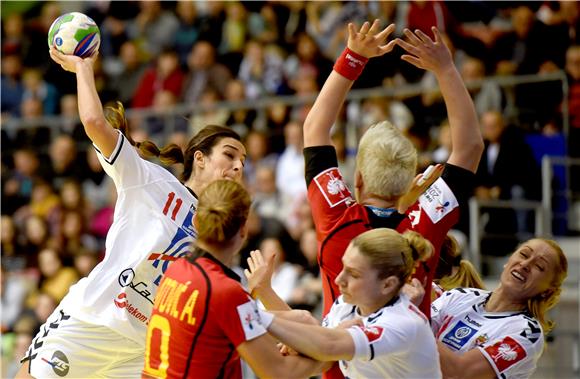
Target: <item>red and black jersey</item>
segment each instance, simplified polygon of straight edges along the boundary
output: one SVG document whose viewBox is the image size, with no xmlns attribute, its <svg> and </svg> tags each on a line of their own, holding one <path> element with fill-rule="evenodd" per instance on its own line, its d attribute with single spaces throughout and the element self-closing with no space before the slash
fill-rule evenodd
<svg viewBox="0 0 580 379">
<path fill-rule="evenodd" d="M 426 293 L 430 292 L 430 285 L 439 257 L 440 247 L 447 233 L 459 218 L 459 200 L 467 199 L 470 187 L 465 183 L 472 183 L 473 173 L 456 166 L 447 164 L 443 174 L 403 216 L 393 209 L 378 209 L 357 204 L 350 191 L 346 186 L 339 171 L 335 149 L 331 146 L 317 146 L 304 148 L 305 163 L 306 167 L 305 172 L 309 198 L 318 240 L 318 262 L 322 273 L 324 302 L 323 316 L 327 314 L 334 301 L 340 294 L 337 286 L 334 281 L 342 269 L 341 259 L 351 240 L 360 234 L 370 229 L 383 227 L 395 229 L 400 232 L 411 230 L 419 232 L 434 245 L 436 251 L 427 264 L 417 270 L 415 276 L 427 284 Z M 425 300 L 420 309 L 429 317 L 429 296 L 425 296 Z"/>
<path fill-rule="evenodd" d="M 240 360 L 236 347 L 242 343 L 266 333 L 259 320 L 256 304 L 240 285 L 238 276 L 209 253 L 196 249 L 195 255 L 177 260 L 170 266 L 162 280 L 154 304 L 154 308 L 148 327 L 145 363 L 142 378 L 242 378 Z"/>
</svg>

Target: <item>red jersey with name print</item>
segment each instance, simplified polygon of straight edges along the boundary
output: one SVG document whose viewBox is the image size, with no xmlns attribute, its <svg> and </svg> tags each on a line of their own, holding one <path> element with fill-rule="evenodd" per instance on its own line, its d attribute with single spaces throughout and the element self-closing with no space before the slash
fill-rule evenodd
<svg viewBox="0 0 580 379">
<path fill-rule="evenodd" d="M 240 359 L 236 349 L 238 345 L 266 333 L 266 329 L 261 325 L 256 304 L 241 286 L 237 275 L 210 254 L 197 249 L 192 256 L 179 259 L 170 266 L 161 282 L 155 301 L 147 332 L 147 342 L 143 378 L 242 378 Z"/>
<path fill-rule="evenodd" d="M 432 303 L 432 329 L 438 340 L 455 352 L 461 354 L 473 349 L 478 349 L 487 360 L 495 372 L 498 378 L 527 378 L 531 376 L 535 369 L 542 352 L 544 343 L 544 336 L 540 323 L 528 314 L 524 312 L 487 312 L 484 308 L 491 293 L 480 289 L 458 288 L 444 293 Z"/>
<path fill-rule="evenodd" d="M 324 302 L 323 316 L 327 314 L 333 302 L 340 294 L 338 288 L 334 281 L 342 269 L 342 257 L 351 240 L 355 237 L 371 229 L 384 227 L 395 229 L 400 232 L 411 230 L 419 232 L 434 245 L 436 252 L 426 265 L 416 271 L 415 276 L 426 284 L 426 292 L 429 293 L 432 279 L 438 262 L 440 247 L 448 231 L 457 222 L 459 215 L 459 198 L 468 196 L 467 191 L 461 191 L 466 186 L 461 183 L 470 183 L 470 177 L 474 175 L 468 171 L 452 165 L 447 165 L 442 177 L 436 181 L 403 216 L 394 209 L 378 209 L 358 204 L 345 184 L 339 170 L 335 151 L 332 146 L 315 146 L 304 149 L 308 194 L 318 239 L 318 261 L 322 274 Z M 425 295 L 425 300 L 420 309 L 429 317 L 429 297 Z"/>
</svg>

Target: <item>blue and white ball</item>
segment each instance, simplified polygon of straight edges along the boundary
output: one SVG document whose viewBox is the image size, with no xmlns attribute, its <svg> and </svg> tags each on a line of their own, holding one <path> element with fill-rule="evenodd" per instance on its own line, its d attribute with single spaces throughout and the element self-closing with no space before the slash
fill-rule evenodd
<svg viewBox="0 0 580 379">
<path fill-rule="evenodd" d="M 67 55 L 75 55 L 84 58 L 90 57 L 97 52 L 100 45 L 100 32 L 98 27 L 94 21 L 89 17 L 82 13 L 76 12 L 70 12 L 62 15 L 55 20 L 49 29 L 48 38 L 48 46 L 53 46 L 59 51 Z"/>
</svg>

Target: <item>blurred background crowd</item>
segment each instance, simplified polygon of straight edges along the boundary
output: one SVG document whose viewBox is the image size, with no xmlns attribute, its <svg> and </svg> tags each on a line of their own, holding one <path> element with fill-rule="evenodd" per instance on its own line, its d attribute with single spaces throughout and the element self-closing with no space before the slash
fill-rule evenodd
<svg viewBox="0 0 580 379">
<path fill-rule="evenodd" d="M 398 37 L 404 28 L 419 29 L 429 34 L 432 24 L 442 31 L 474 99 L 487 145 L 477 174 L 474 196 L 479 200 L 538 201 L 542 199 L 541 158 L 546 155 L 571 158 L 580 157 L 580 3 L 575 1 L 518 2 L 330 1 L 323 2 L 241 1 L 224 2 L 150 1 L 22 2 L 2 2 L 1 93 L 2 130 L 1 143 L 2 184 L 1 231 L 2 265 L 2 352 L 6 362 L 2 377 L 11 373 L 10 362 L 21 356 L 42 323 L 74 283 L 89 272 L 103 257 L 105 237 L 114 214 L 115 188 L 101 167 L 78 119 L 75 78 L 49 59 L 46 34 L 53 21 L 64 12 L 81 11 L 95 20 L 101 29 L 101 47 L 96 69 L 97 86 L 103 102 L 121 101 L 128 110 L 133 139 L 184 145 L 197 130 L 207 124 L 229 125 L 242 136 L 248 152 L 244 176 L 254 200 L 250 223 L 250 237 L 241 257 L 257 247 L 266 255 L 279 252 L 272 286 L 289 304 L 312 310 L 319 306 L 320 298 L 315 236 L 306 195 L 302 149 L 302 125 L 313 100 L 345 45 L 347 22 L 360 23 L 377 17 L 385 25 L 396 22 Z M 352 186 L 357 136 L 372 123 L 388 118 L 411 138 L 419 151 L 421 169 L 434 162 L 446 162 L 450 140 L 445 108 L 434 77 L 400 60 L 401 50 L 370 61 L 354 89 L 386 89 L 390 97 L 379 91 L 363 92 L 346 106 L 334 128 L 334 140 L 343 174 Z M 535 230 L 530 212 L 489 208 L 481 219 L 483 254 L 502 257 Z M 578 210 L 579 172 L 563 168 L 554 171 L 551 189 L 573 195 L 552 201 L 554 209 L 566 215 Z M 566 218 L 552 220 L 550 230 L 559 235 L 578 234 L 580 226 Z M 467 209 L 455 233 L 466 249 L 469 233 Z M 514 83 L 500 80 L 516 76 L 523 79 Z M 483 266 L 483 275 L 493 275 L 492 268 Z"/>
</svg>

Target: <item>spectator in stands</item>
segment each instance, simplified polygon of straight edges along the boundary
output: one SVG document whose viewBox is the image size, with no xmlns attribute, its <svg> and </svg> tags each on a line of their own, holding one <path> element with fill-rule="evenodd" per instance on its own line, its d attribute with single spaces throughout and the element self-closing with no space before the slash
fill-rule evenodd
<svg viewBox="0 0 580 379">
<path fill-rule="evenodd" d="M 493 199 L 504 200 L 510 200 L 525 199 L 532 200 L 540 198 L 541 186 L 540 172 L 530 148 L 523 138 L 522 132 L 513 127 L 509 128 L 501 113 L 494 111 L 483 113 L 481 119 L 482 131 L 485 142 L 485 149 L 477 170 L 475 195 L 478 199 L 487 200 Z M 489 233 L 504 235 L 515 243 L 515 233 L 520 230 L 526 230 L 526 225 L 519 225 L 513 209 L 492 209 L 487 212 L 490 217 L 484 229 Z M 492 243 L 492 245 L 484 250 L 500 256 L 509 252 L 509 243 L 502 248 Z"/>
<path fill-rule="evenodd" d="M 537 238 L 523 242 L 510 256 L 501 274 L 499 285 L 492 291 L 469 288 L 460 288 L 446 292 L 432 303 L 432 328 L 437 340 L 443 377 L 531 377 L 544 348 L 545 336 L 555 326 L 546 313 L 558 303 L 562 289 L 562 284 L 567 274 L 568 262 L 561 248 L 555 241 Z"/>
<path fill-rule="evenodd" d="M 242 108 L 240 109 L 235 109 L 230 112 L 228 118 L 225 122 L 225 125 L 232 127 L 242 138 L 246 137 L 249 131 L 254 125 L 257 115 L 255 109 Z M 225 94 L 225 101 L 236 102 L 246 101 L 245 86 L 241 80 L 235 79 L 228 82 Z"/>
<path fill-rule="evenodd" d="M 276 168 L 276 186 L 283 202 L 286 212 L 290 212 L 296 200 L 306 195 L 306 186 L 303 181 L 304 175 L 304 158 L 302 154 L 303 142 L 302 125 L 296 121 L 290 121 L 284 129 L 286 148 L 279 157 Z"/>
<path fill-rule="evenodd" d="M 174 37 L 179 25 L 176 15 L 171 11 L 163 9 L 161 1 L 140 1 L 139 6 L 140 10 L 136 17 L 127 24 L 127 34 L 130 40 L 139 40 L 143 46 L 144 50 L 152 57 L 156 57 L 164 51 L 171 47 Z"/>
<path fill-rule="evenodd" d="M 116 98 L 124 104 L 128 104 L 132 103 L 134 95 L 141 82 L 143 76 L 147 70 L 147 65 L 143 62 L 142 53 L 136 40 L 125 41 L 121 46 L 119 55 L 121 68 L 118 73 L 113 74 L 108 85 L 112 91 L 117 94 Z"/>
<path fill-rule="evenodd" d="M 23 99 L 34 98 L 39 99 L 42 103 L 42 107 L 44 115 L 53 115 L 57 112 L 59 96 L 58 92 L 55 86 L 47 82 L 43 79 L 41 69 L 30 68 L 23 71 L 22 80 L 24 86 Z"/>
<path fill-rule="evenodd" d="M 183 87 L 182 99 L 185 103 L 194 104 L 198 102 L 202 94 L 207 89 L 213 89 L 223 96 L 225 92 L 227 84 L 232 78 L 230 71 L 223 65 L 216 62 L 216 53 L 214 48 L 209 42 L 201 40 L 194 44 L 189 54 L 187 63 L 188 67 L 188 72 Z"/>
<path fill-rule="evenodd" d="M 277 154 L 269 152 L 271 151 L 268 141 L 268 135 L 264 132 L 256 130 L 251 130 L 246 138 L 245 144 L 248 150 L 248 154 L 244 168 L 244 174 L 247 184 L 252 191 L 256 184 L 256 173 L 258 166 L 267 166 L 276 167 L 277 158 Z"/>
<path fill-rule="evenodd" d="M 39 252 L 38 259 L 39 267 L 42 277 L 39 286 L 41 293 L 45 293 L 51 296 L 57 304 L 62 300 L 67 293 L 70 286 L 78 281 L 79 277 L 75 269 L 64 265 L 62 258 L 56 250 L 51 248 L 45 248 Z M 49 311 L 41 321 L 41 323 L 45 321 L 52 311 Z"/>
<path fill-rule="evenodd" d="M 255 40 L 249 40 L 245 46 L 244 55 L 239 67 L 238 78 L 244 82 L 247 99 L 254 99 L 270 95 L 274 95 L 280 93 L 283 85 L 283 60 L 281 52 L 277 47 L 271 46 L 265 46 L 261 43 Z"/>
<path fill-rule="evenodd" d="M 200 35 L 198 14 L 197 13 L 197 7 L 195 3 L 187 0 L 179 0 L 177 2 L 175 11 L 178 19 L 179 25 L 175 33 L 173 40 L 173 45 L 179 57 L 181 66 L 187 66 L 187 58 L 192 46 L 196 43 Z"/>
<path fill-rule="evenodd" d="M 226 17 L 222 24 L 222 38 L 218 48 L 218 53 L 221 55 L 227 55 L 229 59 L 237 55 L 238 62 L 241 58 L 241 57 L 247 37 L 248 19 L 247 10 L 241 2 L 237 1 L 233 1 L 225 3 L 225 9 Z"/>
<path fill-rule="evenodd" d="M 177 98 L 181 95 L 184 78 L 184 74 L 181 70 L 179 63 L 179 59 L 175 51 L 168 49 L 160 53 L 156 60 L 154 67 L 149 68 L 143 75 L 140 82 L 135 91 L 132 103 L 133 107 L 140 108 L 149 107 L 153 105 L 155 95 L 159 92 L 165 90 L 170 92 Z"/>
<path fill-rule="evenodd" d="M 40 161 L 35 151 L 28 147 L 24 147 L 15 151 L 13 155 L 14 164 L 14 168 L 2 181 L 2 213 L 9 214 L 13 214 L 19 207 L 28 203 L 31 199 L 33 183 L 36 178 L 42 175 L 40 168 Z"/>
<path fill-rule="evenodd" d="M 255 169 L 255 182 L 252 188 L 253 207 L 260 216 L 267 218 L 274 218 L 280 221 L 284 222 L 284 205 L 282 201 L 281 196 L 276 186 L 276 175 L 275 166 L 259 163 Z"/>
<path fill-rule="evenodd" d="M 0 303 L 2 310 L 2 317 L 0 325 L 0 330 L 4 337 L 6 333 L 12 331 L 15 324 L 24 308 L 26 298 L 32 288 L 32 282 L 21 272 L 15 271 L 11 268 L 6 269 L 4 250 L 3 251 L 0 279 L 1 280 L 0 291 Z M 4 228 L 6 224 L 3 220 L 2 227 Z M 4 242 L 2 246 L 4 249 Z"/>
<path fill-rule="evenodd" d="M 1 111 L 3 117 L 10 116 L 20 116 L 20 106 L 24 91 L 24 87 L 21 80 L 22 69 L 23 69 L 20 56 L 15 52 L 3 52 L 1 62 L 1 75 L 0 79 L 2 96 L 1 99 Z"/>
<path fill-rule="evenodd" d="M 85 134 L 81 123 L 80 123 L 78 111 L 78 102 L 76 94 L 65 94 L 60 99 L 60 116 L 63 118 L 62 123 L 59 128 L 59 134 L 66 134 L 72 137 L 75 142 L 82 146 L 82 144 L 89 146 L 90 141 Z"/>
<path fill-rule="evenodd" d="M 69 178 L 83 180 L 86 174 L 86 162 L 77 151 L 77 145 L 71 136 L 65 134 L 61 134 L 54 138 L 50 144 L 49 149 L 50 165 L 51 163 L 49 177 L 56 189 L 60 189 L 64 181 Z"/>
<path fill-rule="evenodd" d="M 2 260 L 1 264 L 3 272 L 3 276 L 7 272 L 20 271 L 26 268 L 26 256 L 25 251 L 21 243 L 21 238 L 20 229 L 16 226 L 12 217 L 8 215 L 2 215 L 0 219 L 0 227 Z"/>
<path fill-rule="evenodd" d="M 468 85 L 471 83 L 478 81 L 482 81 L 480 84 L 481 87 L 471 89 L 470 93 L 473 98 L 477 113 L 480 117 L 484 112 L 491 111 L 497 111 L 501 113 L 503 109 L 503 97 L 501 89 L 497 83 L 485 79 L 486 74 L 485 69 L 484 62 L 479 59 L 471 57 L 466 57 L 463 61 L 460 67 L 460 72 L 464 81 Z"/>
<path fill-rule="evenodd" d="M 297 78 L 300 72 L 309 72 L 315 79 L 318 87 L 321 87 L 325 79 L 332 69 L 332 61 L 321 55 L 316 43 L 312 37 L 304 32 L 298 35 L 295 53 L 290 55 L 284 62 L 284 70 L 286 81 L 290 83 Z"/>
<path fill-rule="evenodd" d="M 301 270 L 299 266 L 288 261 L 289 249 L 296 246 L 288 247 L 283 246 L 280 240 L 274 237 L 270 237 L 263 240 L 260 244 L 260 251 L 267 262 L 274 256 L 273 261 L 272 274 L 270 278 L 272 288 L 281 299 L 285 302 L 289 302 L 292 294 L 297 285 Z"/>
</svg>

